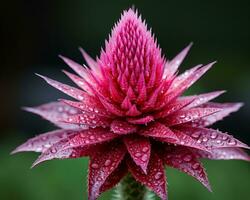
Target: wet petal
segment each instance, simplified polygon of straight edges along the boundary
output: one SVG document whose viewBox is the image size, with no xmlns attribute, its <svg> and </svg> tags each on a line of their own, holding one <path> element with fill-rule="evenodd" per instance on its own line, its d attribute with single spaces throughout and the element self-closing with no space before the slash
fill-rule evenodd
<svg viewBox="0 0 250 200">
<path fill-rule="evenodd" d="M 79 48 L 79 49 L 87 64 L 90 68 L 95 74 L 96 75 L 100 75 L 100 70 L 97 63 L 93 58 L 89 56 L 85 50 L 81 48 Z"/>
<path fill-rule="evenodd" d="M 163 77 L 165 78 L 166 76 L 167 78 L 173 76 L 171 75 L 175 74 L 178 69 L 178 68 L 183 61 L 186 56 L 192 45 L 192 43 L 190 43 L 187 47 L 180 52 L 175 58 L 168 62 L 166 64 L 164 68 L 164 73 Z"/>
<path fill-rule="evenodd" d="M 242 149 L 238 148 L 232 148 L 229 147 L 225 148 L 211 149 L 211 153 L 198 150 L 192 150 L 201 158 L 206 158 L 214 160 L 241 160 L 250 161 L 250 156 L 245 152 Z"/>
<path fill-rule="evenodd" d="M 201 119 L 196 120 L 191 123 L 192 126 L 198 126 L 200 127 L 209 126 L 213 124 L 218 121 L 222 120 L 223 118 L 227 116 L 233 112 L 235 112 L 239 110 L 243 105 L 242 103 L 213 103 L 209 102 L 211 103 L 204 104 L 201 106 L 208 107 L 213 107 L 217 108 L 222 109 L 222 110 L 218 112 L 211 115 L 205 117 Z"/>
<path fill-rule="evenodd" d="M 64 70 L 63 71 L 75 84 L 88 93 L 88 94 L 93 95 L 92 89 L 90 88 L 89 87 L 89 86 L 85 79 L 82 78 L 78 76 L 68 72 Z"/>
<path fill-rule="evenodd" d="M 67 137 L 71 134 L 75 132 L 74 131 L 66 130 L 54 130 L 56 131 L 52 131 L 41 134 L 35 137 L 30 139 L 23 144 L 16 148 L 12 153 L 24 152 L 25 151 L 44 152 L 54 144 Z"/>
<path fill-rule="evenodd" d="M 186 107 L 191 108 L 196 107 L 208 102 L 213 99 L 219 96 L 224 93 L 225 93 L 224 89 L 223 91 L 218 91 L 207 93 L 202 94 L 198 95 L 188 96 L 181 97 L 182 100 L 194 99 L 195 100 Z"/>
<path fill-rule="evenodd" d="M 154 123 L 154 124 L 142 129 L 139 133 L 141 135 L 148 137 L 152 137 L 156 139 L 164 139 L 164 141 L 169 141 L 167 142 L 173 143 L 177 142 L 179 139 L 173 131 L 164 125 L 160 123 Z"/>
<path fill-rule="evenodd" d="M 71 86 L 69 86 L 67 85 L 54 80 L 38 74 L 37 75 L 42 78 L 50 85 L 61 91 L 66 94 L 80 101 L 82 101 L 89 96 L 86 92 L 83 91 L 78 89 Z"/>
<path fill-rule="evenodd" d="M 125 121 L 118 120 L 114 120 L 114 122 L 113 120 L 110 126 L 112 132 L 113 131 L 114 133 L 124 135 L 122 134 L 127 134 L 136 132 L 137 128 L 137 126 L 135 125 L 133 125 Z"/>
<path fill-rule="evenodd" d="M 170 102 L 174 99 L 181 95 L 182 93 L 190 87 L 203 75 L 212 67 L 215 62 L 213 62 L 199 68 L 199 66 L 195 67 L 195 70 L 182 80 L 177 84 L 175 80 L 173 82 L 171 85 L 164 101 L 165 103 L 166 104 Z"/>
<path fill-rule="evenodd" d="M 202 165 L 197 158 L 196 154 L 189 150 L 188 148 L 184 147 L 177 147 L 170 146 L 166 147 L 162 156 L 163 159 L 165 163 L 169 166 L 177 169 L 195 178 L 200 182 L 210 191 L 211 191 L 211 189 L 205 170 Z"/>
<path fill-rule="evenodd" d="M 120 181 L 128 172 L 128 170 L 125 162 L 123 160 L 119 165 L 108 177 L 103 184 L 100 190 L 101 193 L 106 191 L 116 186 Z"/>
<path fill-rule="evenodd" d="M 83 149 L 86 147 L 93 145 L 98 144 L 112 140 L 117 137 L 117 134 L 112 133 L 107 130 L 99 128 L 95 128 L 97 129 L 92 129 L 80 131 L 75 131 L 75 133 L 66 138 L 61 140 L 53 145 L 39 156 L 39 157 L 35 162 L 33 165 L 34 166 L 40 163 L 45 161 L 50 160 L 57 158 L 62 159 L 67 158 L 71 155 L 72 155 L 73 150 L 77 148 L 81 148 Z"/>
<path fill-rule="evenodd" d="M 201 144 L 207 148 L 209 149 L 227 147 L 233 147 L 250 148 L 245 144 L 236 139 L 232 136 L 222 132 L 218 130 L 204 128 L 194 127 L 182 127 L 178 128 L 181 132 L 190 136 L 200 144 Z"/>
<path fill-rule="evenodd" d="M 89 200 L 96 200 L 100 194 L 101 190 L 105 189 L 105 181 L 109 179 L 108 178 L 116 169 L 124 158 L 126 151 L 125 147 L 122 144 L 118 143 L 114 143 L 106 146 L 95 154 L 95 155 L 91 156 L 89 166 L 89 177 L 88 175 L 89 183 L 88 181 L 89 190 L 88 188 L 89 194 Z"/>
<path fill-rule="evenodd" d="M 24 110 L 34 113 L 50 121 L 57 126 L 64 129 L 74 129 L 79 128 L 79 126 L 72 124 L 65 123 L 58 120 L 60 118 L 66 118 L 75 114 L 78 114 L 82 112 L 78 109 L 72 107 L 61 102 L 52 102 L 50 103 L 44 104 L 37 107 L 25 107 Z M 81 128 L 88 128 L 83 126 L 82 126 Z"/>
<path fill-rule="evenodd" d="M 171 126 L 185 123 L 199 119 L 213 114 L 222 110 L 219 108 L 191 108 L 193 109 L 183 110 L 182 110 L 173 114 L 173 115 L 167 117 L 164 123 L 168 126 Z"/>
<path fill-rule="evenodd" d="M 148 171 L 146 175 L 131 159 L 129 159 L 127 161 L 128 168 L 134 178 L 139 182 L 146 186 L 157 194 L 162 200 L 166 200 L 167 198 L 166 184 L 166 180 L 163 162 L 162 161 L 155 153 L 152 153 L 150 161 L 148 167 Z"/>
<path fill-rule="evenodd" d="M 95 99 L 90 98 L 90 99 L 87 100 L 87 99 L 83 102 L 77 102 L 63 99 L 59 100 L 61 101 L 68 105 L 83 111 L 86 111 L 90 113 L 94 113 L 95 115 L 99 115 L 107 117 L 111 117 L 112 115 L 108 112 L 106 110 L 102 105 L 102 104 Z"/>
<path fill-rule="evenodd" d="M 147 173 L 147 169 L 150 157 L 151 151 L 151 145 L 149 139 L 144 137 L 133 135 L 129 136 L 124 138 L 124 142 L 131 157 L 136 164 L 141 167 L 141 168 L 146 175 Z"/>
<path fill-rule="evenodd" d="M 95 113 L 84 112 L 84 113 L 61 118 L 59 117 L 58 116 L 58 121 L 61 122 L 73 124 L 77 124 L 81 127 L 82 126 L 93 127 L 91 128 L 100 127 L 109 127 L 110 125 L 110 119 L 94 114 Z"/>
<path fill-rule="evenodd" d="M 148 115 L 148 116 L 143 117 L 139 118 L 127 118 L 127 121 L 133 124 L 146 124 L 150 122 L 154 121 L 154 120 L 153 116 Z"/>
<path fill-rule="evenodd" d="M 156 119 L 159 118 L 163 118 L 178 111 L 183 108 L 188 106 L 190 104 L 196 99 L 194 98 L 190 98 L 188 99 L 178 99 L 174 102 L 169 105 L 161 110 L 161 111 L 154 115 L 154 116 Z"/>
</svg>

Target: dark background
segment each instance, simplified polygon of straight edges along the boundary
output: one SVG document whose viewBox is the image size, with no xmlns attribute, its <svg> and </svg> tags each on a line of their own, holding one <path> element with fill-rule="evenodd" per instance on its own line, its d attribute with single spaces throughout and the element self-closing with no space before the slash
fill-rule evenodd
<svg viewBox="0 0 250 200">
<path fill-rule="evenodd" d="M 149 1 L 140 0 L 136 1 L 115 0 L 111 1 L 61 0 L 42 1 L 18 0 L 1 2 L 0 20 L 1 24 L 1 68 L 0 81 L 1 87 L 0 110 L 0 189 L 0 199 L 67 199 L 71 197 L 75 199 L 86 199 L 86 182 L 84 182 L 84 190 L 82 187 L 86 172 L 86 159 L 83 163 L 84 169 L 81 168 L 82 160 L 54 161 L 32 170 L 27 169 L 36 155 L 27 154 L 11 157 L 7 154 L 16 146 L 31 136 L 53 129 L 51 125 L 38 117 L 20 110 L 21 106 L 33 106 L 55 100 L 65 96 L 44 83 L 40 78 L 36 77 L 33 73 L 39 73 L 69 83 L 60 70 L 68 68 L 58 57 L 58 53 L 72 58 L 81 63 L 84 62 L 77 49 L 80 45 L 94 57 L 99 55 L 100 50 L 111 29 L 123 10 L 135 5 L 155 34 L 167 58 L 171 58 L 193 40 L 194 44 L 188 57 L 182 66 L 180 71 L 201 63 L 205 64 L 216 59 L 218 63 L 197 84 L 190 89 L 188 93 L 208 92 L 214 90 L 226 89 L 228 92 L 218 99 L 218 101 L 240 101 L 246 104 L 240 111 L 215 125 L 222 130 L 230 132 L 237 138 L 250 145 L 250 55 L 250 2 L 241 0 L 235 1 L 224 0 L 216 1 L 183 1 L 161 1 L 157 0 Z M 218 193 L 210 194 L 188 177 L 180 175 L 174 171 L 169 176 L 170 199 L 180 199 L 188 197 L 195 199 L 234 199 L 235 195 L 246 195 L 246 200 L 249 196 L 250 176 L 250 164 L 239 161 L 221 161 L 217 164 L 211 161 L 207 163 L 209 173 L 211 172 L 212 184 Z"/>
</svg>

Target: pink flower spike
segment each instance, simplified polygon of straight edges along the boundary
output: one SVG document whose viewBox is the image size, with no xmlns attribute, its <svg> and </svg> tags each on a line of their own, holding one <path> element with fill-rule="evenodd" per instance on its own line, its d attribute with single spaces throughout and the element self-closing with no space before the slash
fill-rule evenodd
<svg viewBox="0 0 250 200">
<path fill-rule="evenodd" d="M 77 75 L 63 71 L 79 88 L 70 86 L 40 75 L 47 83 L 77 100 L 73 101 L 65 99 L 31 108 L 24 109 L 39 115 L 62 129 L 36 136 L 17 148 L 13 153 L 24 151 L 42 152 L 33 166 L 45 161 L 55 159 L 79 158 L 85 156 L 90 157 L 88 199 L 96 200 L 101 193 L 115 186 L 129 171 L 132 175 L 121 184 L 129 184 L 127 180 L 136 181 L 152 190 L 163 200 L 167 200 L 166 181 L 164 170 L 164 164 L 178 169 L 194 177 L 210 190 L 209 183 L 204 169 L 198 159 L 202 158 L 227 160 L 236 159 L 250 161 L 249 156 L 240 149 L 250 149 L 247 145 L 231 136 L 220 131 L 206 128 L 240 108 L 243 103 L 214 103 L 210 101 L 225 92 L 218 91 L 189 96 L 181 96 L 212 67 L 215 62 L 204 65 L 198 65 L 178 75 L 178 69 L 193 44 L 189 45 L 173 59 L 167 62 L 151 30 L 135 9 L 129 9 L 124 11 L 120 19 L 115 25 L 98 58 L 92 59 L 84 50 L 79 48 L 88 66 L 79 64 L 68 58 L 60 56 L 64 61 Z"/>
</svg>

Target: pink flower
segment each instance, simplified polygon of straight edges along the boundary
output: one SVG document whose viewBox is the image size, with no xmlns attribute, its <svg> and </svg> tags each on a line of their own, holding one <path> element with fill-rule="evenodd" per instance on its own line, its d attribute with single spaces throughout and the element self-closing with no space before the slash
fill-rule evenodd
<svg viewBox="0 0 250 200">
<path fill-rule="evenodd" d="M 78 101 L 64 100 L 50 103 L 33 108 L 26 108 L 26 110 L 39 115 L 55 124 L 59 129 L 51 132 L 42 134 L 29 140 L 17 148 L 14 152 L 30 151 L 41 152 L 40 157 L 35 161 L 34 166 L 44 161 L 55 159 L 77 158 L 84 156 L 90 156 L 89 173 L 89 200 L 95 200 L 102 193 L 116 185 L 128 172 L 138 181 L 153 191 L 163 200 L 167 199 L 166 184 L 166 178 L 164 170 L 164 164 L 176 168 L 194 177 L 210 190 L 210 186 L 205 170 L 200 162 L 200 158 L 217 159 L 233 159 L 250 160 L 248 155 L 240 149 L 250 147 L 227 134 L 207 127 L 242 107 L 242 103 L 214 103 L 209 101 L 225 92 L 219 91 L 190 96 L 180 96 L 206 72 L 211 68 L 214 62 L 204 65 L 198 65 L 177 76 L 178 68 L 192 45 L 187 47 L 172 60 L 165 60 L 157 43 L 145 24 L 135 11 L 131 9 L 124 12 L 120 20 L 115 26 L 109 39 L 106 43 L 105 49 L 97 60 L 92 59 L 84 50 L 80 50 L 88 66 L 82 66 L 71 60 L 61 56 L 65 63 L 71 67 L 78 75 L 73 74 L 65 71 L 65 73 L 80 89 L 72 87 L 40 75 L 47 83 L 77 100 Z"/>
</svg>

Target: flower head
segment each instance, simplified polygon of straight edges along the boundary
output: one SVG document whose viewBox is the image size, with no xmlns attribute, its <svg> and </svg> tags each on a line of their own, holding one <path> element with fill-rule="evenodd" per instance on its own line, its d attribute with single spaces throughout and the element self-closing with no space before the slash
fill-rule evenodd
<svg viewBox="0 0 250 200">
<path fill-rule="evenodd" d="M 61 57 L 78 75 L 73 74 L 65 71 L 65 73 L 79 88 L 72 87 L 40 75 L 47 83 L 77 100 L 78 101 L 62 100 L 31 108 L 26 108 L 26 110 L 40 115 L 60 128 L 54 131 L 42 134 L 29 140 L 13 152 L 30 151 L 41 152 L 40 156 L 33 165 L 56 158 L 60 159 L 75 158 L 86 156 L 90 156 L 89 173 L 89 200 L 95 200 L 103 192 L 113 187 L 129 172 L 138 181 L 153 191 L 163 200 L 167 199 L 166 184 L 166 178 L 164 170 L 164 164 L 176 168 L 194 177 L 210 190 L 209 184 L 205 170 L 200 162 L 200 158 L 217 159 L 236 159 L 249 160 L 249 156 L 240 149 L 249 147 L 228 134 L 207 127 L 233 112 L 237 111 L 242 105 L 241 103 L 214 103 L 209 101 L 225 92 L 219 91 L 190 96 L 181 96 L 184 92 L 206 72 L 211 68 L 214 62 L 206 65 L 198 65 L 179 75 L 176 72 L 192 45 L 187 47 L 172 60 L 165 60 L 156 41 L 141 18 L 134 10 L 130 9 L 123 13 L 120 21 L 116 24 L 106 45 L 100 56 L 97 60 L 92 59 L 84 50 L 80 50 L 88 65 L 81 66 L 72 60 L 62 56 Z"/>
</svg>

